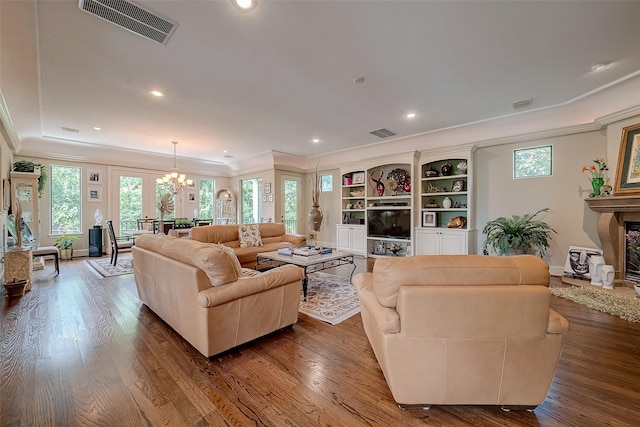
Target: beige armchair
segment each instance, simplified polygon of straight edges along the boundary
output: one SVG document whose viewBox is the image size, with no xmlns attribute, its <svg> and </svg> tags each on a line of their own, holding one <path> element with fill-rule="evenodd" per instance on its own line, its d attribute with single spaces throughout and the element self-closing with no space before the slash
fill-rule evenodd
<svg viewBox="0 0 640 427">
<path fill-rule="evenodd" d="M 568 321 L 549 307 L 549 266 L 540 258 L 528 255 L 508 257 L 495 257 L 471 255 L 423 256 L 378 259 L 371 273 L 361 273 L 352 278 L 360 299 L 364 329 L 396 402 L 403 405 L 501 405 L 506 408 L 523 406 L 530 410 L 544 401 L 554 376 L 561 352 L 564 334 L 568 329 Z"/>
</svg>

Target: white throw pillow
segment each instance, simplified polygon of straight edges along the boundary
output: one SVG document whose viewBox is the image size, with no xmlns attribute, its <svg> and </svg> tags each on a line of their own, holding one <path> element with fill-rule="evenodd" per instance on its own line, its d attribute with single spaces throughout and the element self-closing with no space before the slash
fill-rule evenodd
<svg viewBox="0 0 640 427">
<path fill-rule="evenodd" d="M 258 224 L 252 224 L 248 225 L 239 225 L 238 227 L 240 243 L 240 247 L 253 247 L 262 246 L 262 242 L 259 228 Z"/>
</svg>

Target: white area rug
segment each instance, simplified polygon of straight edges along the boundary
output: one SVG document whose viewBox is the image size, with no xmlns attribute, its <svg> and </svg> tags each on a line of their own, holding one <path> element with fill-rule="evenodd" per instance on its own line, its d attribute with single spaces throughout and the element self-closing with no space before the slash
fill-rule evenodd
<svg viewBox="0 0 640 427">
<path fill-rule="evenodd" d="M 325 273 L 318 272 L 310 274 L 308 278 L 307 301 L 301 296 L 299 311 L 313 318 L 335 325 L 360 312 L 360 308 L 358 296 L 355 287 L 351 284 L 350 279 Z"/>
<path fill-rule="evenodd" d="M 126 253 L 124 254 L 119 254 L 116 267 L 110 264 L 110 258 L 102 258 L 94 260 L 89 260 L 85 261 L 93 272 L 99 277 L 110 277 L 133 273 L 132 264 L 131 266 L 132 257 L 130 253 Z"/>
<path fill-rule="evenodd" d="M 640 322 L 640 298 L 621 295 L 610 290 L 600 288 L 572 286 L 573 287 L 551 287 L 549 288 L 552 295 L 568 299 L 577 303 L 599 311 L 617 316 L 625 320 L 633 322 Z"/>
</svg>

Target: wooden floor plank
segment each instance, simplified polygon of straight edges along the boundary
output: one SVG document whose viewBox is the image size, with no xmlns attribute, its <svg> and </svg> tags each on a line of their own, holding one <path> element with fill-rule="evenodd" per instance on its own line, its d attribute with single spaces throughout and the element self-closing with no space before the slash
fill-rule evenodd
<svg viewBox="0 0 640 427">
<path fill-rule="evenodd" d="M 55 276 L 46 270 L 34 273 L 33 290 L 18 300 L 4 299 L 0 312 L 0 425 L 90 425 L 337 426 L 473 426 L 640 426 L 640 326 L 553 296 L 551 305 L 572 323 L 557 372 L 547 400 L 532 413 L 524 411 L 504 412 L 493 406 L 435 406 L 427 411 L 421 409 L 401 410 L 396 406 L 363 330 L 359 314 L 334 327 L 301 314 L 297 324 L 207 360 L 138 300 L 132 275 L 101 279 L 88 270 L 83 259 L 61 262 L 61 275 Z M 358 271 L 371 270 L 372 260 L 358 259 Z M 350 267 L 329 272 L 349 277 Z"/>
</svg>

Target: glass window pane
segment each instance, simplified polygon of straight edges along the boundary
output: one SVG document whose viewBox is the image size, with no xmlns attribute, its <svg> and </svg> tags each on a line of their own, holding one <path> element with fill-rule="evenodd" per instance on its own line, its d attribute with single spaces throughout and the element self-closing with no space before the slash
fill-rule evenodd
<svg viewBox="0 0 640 427">
<path fill-rule="evenodd" d="M 137 220 L 142 217 L 143 212 L 142 199 L 142 178 L 133 176 L 121 176 L 120 178 L 119 207 L 120 205 L 119 222 L 121 231 L 129 231 L 137 229 Z"/>
<path fill-rule="evenodd" d="M 323 192 L 329 192 L 333 191 L 333 176 L 331 175 L 322 175 L 320 181 L 320 191 Z"/>
<path fill-rule="evenodd" d="M 261 197 L 261 178 L 241 180 L 241 222 L 244 224 L 255 223 L 259 222 L 259 218 L 261 218 L 261 210 L 262 204 L 260 199 Z"/>
<path fill-rule="evenodd" d="M 299 205 L 298 196 L 299 191 L 298 188 L 298 181 L 285 179 L 284 184 L 284 198 L 285 202 L 284 213 L 285 229 L 287 233 L 299 233 L 297 221 Z"/>
<path fill-rule="evenodd" d="M 537 147 L 524 149 L 514 150 L 514 178 L 522 178 L 544 176 L 550 176 L 552 173 L 552 146 L 543 146 L 541 147 Z"/>
<path fill-rule="evenodd" d="M 61 166 L 51 165 L 51 227 L 50 234 L 75 233 L 80 233 L 82 228 L 81 219 L 82 196 L 81 191 L 81 167 Z"/>
<path fill-rule="evenodd" d="M 214 204 L 215 184 L 213 179 L 199 179 L 199 208 L 197 217 L 200 219 L 213 219 L 214 213 Z"/>
</svg>

